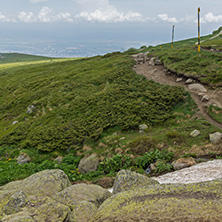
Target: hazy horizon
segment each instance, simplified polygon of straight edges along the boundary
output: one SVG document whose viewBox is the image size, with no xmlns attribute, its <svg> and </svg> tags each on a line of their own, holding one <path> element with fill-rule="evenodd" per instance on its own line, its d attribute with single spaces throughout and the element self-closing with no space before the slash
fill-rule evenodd
<svg viewBox="0 0 222 222">
<path fill-rule="evenodd" d="M 175 0 L 137 0 L 139 1 L 125 0 L 120 1 L 114 0 L 66 0 L 62 1 L 56 0 L 26 0 L 20 1 L 8 0 L 6 3 L 1 0 L 0 17 L 0 25 L 1 29 L 0 42 L 0 52 L 14 52 L 57 57 L 72 57 L 100 55 L 110 52 L 117 51 L 123 51 L 133 47 L 138 48 L 143 45 L 154 45 L 169 42 L 171 41 L 171 30 L 173 25 L 175 25 L 175 41 L 197 36 L 197 8 L 201 6 L 201 35 L 210 34 L 213 30 L 217 29 L 221 26 L 222 18 L 220 11 L 222 4 L 219 0 L 214 0 L 210 1 L 202 0 L 179 2 Z"/>
</svg>

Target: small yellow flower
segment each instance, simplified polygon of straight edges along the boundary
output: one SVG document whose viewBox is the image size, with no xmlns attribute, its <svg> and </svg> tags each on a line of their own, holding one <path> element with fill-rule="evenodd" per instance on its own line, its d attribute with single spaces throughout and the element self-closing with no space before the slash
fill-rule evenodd
<svg viewBox="0 0 222 222">
<path fill-rule="evenodd" d="M 6 161 L 11 161 L 11 158 L 10 158 Z"/>
</svg>

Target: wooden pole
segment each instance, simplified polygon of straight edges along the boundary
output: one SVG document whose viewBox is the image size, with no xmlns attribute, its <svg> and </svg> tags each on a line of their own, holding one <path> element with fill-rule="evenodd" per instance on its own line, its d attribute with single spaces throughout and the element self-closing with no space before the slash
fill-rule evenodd
<svg viewBox="0 0 222 222">
<path fill-rule="evenodd" d="M 171 48 L 173 48 L 174 38 L 174 30 L 175 26 L 173 24 L 172 33 L 172 41 Z"/>
<path fill-rule="evenodd" d="M 200 52 L 200 8 L 198 8 L 198 52 Z"/>
</svg>

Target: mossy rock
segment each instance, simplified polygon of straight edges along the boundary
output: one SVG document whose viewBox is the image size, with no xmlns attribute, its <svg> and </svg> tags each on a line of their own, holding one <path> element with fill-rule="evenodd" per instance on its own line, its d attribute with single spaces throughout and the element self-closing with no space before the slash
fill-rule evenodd
<svg viewBox="0 0 222 222">
<path fill-rule="evenodd" d="M 56 201 L 51 201 L 51 202 L 44 204 L 37 208 L 33 215 L 34 215 L 33 217 L 34 221 L 44 222 L 47 221 L 55 221 L 57 222 L 72 221 L 68 219 L 70 217 L 71 211 L 69 207 L 63 204 L 55 202 Z"/>
<path fill-rule="evenodd" d="M 61 170 L 56 169 L 58 170 L 45 170 L 38 173 L 34 174 L 27 178 L 21 181 L 18 181 L 12 182 L 1 187 L 0 186 L 0 191 L 12 190 L 17 191 L 22 191 L 27 195 L 42 195 L 51 196 L 55 193 L 59 192 L 66 188 L 70 186 L 71 184 L 66 174 Z"/>
<path fill-rule="evenodd" d="M 79 203 L 78 203 L 72 213 L 71 218 L 74 220 L 72 221 L 81 222 L 87 222 L 91 221 L 94 215 L 97 211 L 98 209 L 95 204 L 92 203 L 87 201 L 83 201 Z"/>
<path fill-rule="evenodd" d="M 113 193 L 115 194 L 121 192 L 138 188 L 143 186 L 147 186 L 152 185 L 159 184 L 158 182 L 154 180 L 140 174 L 133 172 L 129 170 L 122 170 L 120 171 L 119 171 L 116 177 L 114 184 Z"/>
<path fill-rule="evenodd" d="M 93 221 L 100 222 L 108 222 L 117 221 L 121 222 L 136 221 L 157 221 L 163 222 L 184 221 L 188 222 L 201 221 L 213 221 L 211 222 L 221 221 L 222 215 L 222 179 L 218 179 L 210 182 L 191 184 L 163 184 L 140 188 L 119 193 L 106 200 L 100 207 Z"/>
<path fill-rule="evenodd" d="M 82 201 L 87 201 L 93 203 L 97 207 L 98 207 L 108 198 L 112 195 L 109 191 L 97 185 L 77 184 L 72 186 L 71 186 L 58 193 L 54 195 L 53 199 L 70 207 L 72 210 L 75 209 L 78 204 Z"/>
<path fill-rule="evenodd" d="M 19 212 L 19 213 L 4 217 L 1 221 L 2 222 L 35 222 L 35 221 L 29 214 L 29 212 Z"/>
</svg>

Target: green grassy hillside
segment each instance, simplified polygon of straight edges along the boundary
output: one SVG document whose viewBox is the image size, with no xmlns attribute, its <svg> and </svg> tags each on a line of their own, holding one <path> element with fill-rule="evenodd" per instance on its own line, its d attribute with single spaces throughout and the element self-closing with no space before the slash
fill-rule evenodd
<svg viewBox="0 0 222 222">
<path fill-rule="evenodd" d="M 21 62 L 35 61 L 46 60 L 53 59 L 49 57 L 39 56 L 30 55 L 17 53 L 0 53 L 0 64 L 10 63 Z"/>
<path fill-rule="evenodd" d="M 103 131 L 108 128 L 118 126 L 123 129 L 136 128 L 141 124 L 145 122 L 150 125 L 154 125 L 163 122 L 169 118 L 174 105 L 183 99 L 184 92 L 180 88 L 161 86 L 147 81 L 141 77 L 136 75 L 132 70 L 133 61 L 128 55 L 115 54 L 110 56 L 98 57 L 76 61 L 72 61 L 23 67 L 4 70 L 2 76 L 0 72 L 0 99 L 0 131 L 1 129 L 0 142 L 1 145 L 15 145 L 24 148 L 36 148 L 40 150 L 49 151 L 57 149 L 65 149 L 82 142 L 89 138 L 98 138 Z M 35 107 L 30 115 L 27 113 L 27 109 L 31 105 Z M 13 124 L 14 120 L 19 123 Z"/>
<path fill-rule="evenodd" d="M 130 168 L 139 172 L 143 173 L 149 164 L 157 160 L 157 167 L 154 173 L 160 173 L 172 170 L 170 163 L 176 158 L 194 156 L 203 157 L 220 157 L 222 151 L 216 147 L 209 145 L 209 134 L 219 130 L 201 118 L 194 117 L 197 109 L 189 94 L 179 87 L 166 86 L 147 80 L 143 77 L 136 74 L 132 69 L 135 63 L 130 54 L 148 51 L 152 54 L 158 56 L 169 69 L 195 76 L 204 82 L 215 85 L 215 78 L 220 83 L 221 74 L 220 70 L 221 66 L 220 52 L 202 51 L 198 55 L 195 43 L 196 38 L 175 43 L 174 49 L 170 49 L 170 44 L 154 47 L 143 47 L 139 50 L 131 49 L 124 53 L 115 53 L 84 59 L 67 59 L 13 62 L 0 65 L 0 185 L 16 179 L 21 179 L 41 170 L 59 168 L 65 171 L 71 181 L 82 180 L 91 180 L 95 182 L 100 177 L 107 176 L 114 176 L 118 170 Z M 77 168 L 81 158 L 95 152 L 101 161 L 96 172 L 81 175 Z M 19 165 L 15 161 L 20 154 L 27 155 L 31 158 L 31 163 Z M 139 124 L 148 124 L 148 128 L 143 134 L 139 133 Z M 200 130 L 200 135 L 194 138 L 189 135 L 195 129 Z M 63 157 L 62 164 L 58 165 L 54 160 L 58 155 Z M 211 36 L 206 36 L 204 40 L 208 41 Z M 214 112 L 213 108 L 209 112 Z"/>
<path fill-rule="evenodd" d="M 202 83 L 214 86 L 222 86 L 222 53 L 221 49 L 222 39 L 222 35 L 218 35 L 222 29 L 221 27 L 218 30 L 207 36 L 201 37 L 201 51 L 199 54 L 197 51 L 197 38 L 190 39 L 176 42 L 175 41 L 173 49 L 171 49 L 171 43 L 166 44 L 159 46 L 153 47 L 149 47 L 148 50 L 150 53 L 150 55 L 154 55 L 159 57 L 166 67 L 170 70 L 179 74 L 198 79 Z"/>
</svg>

